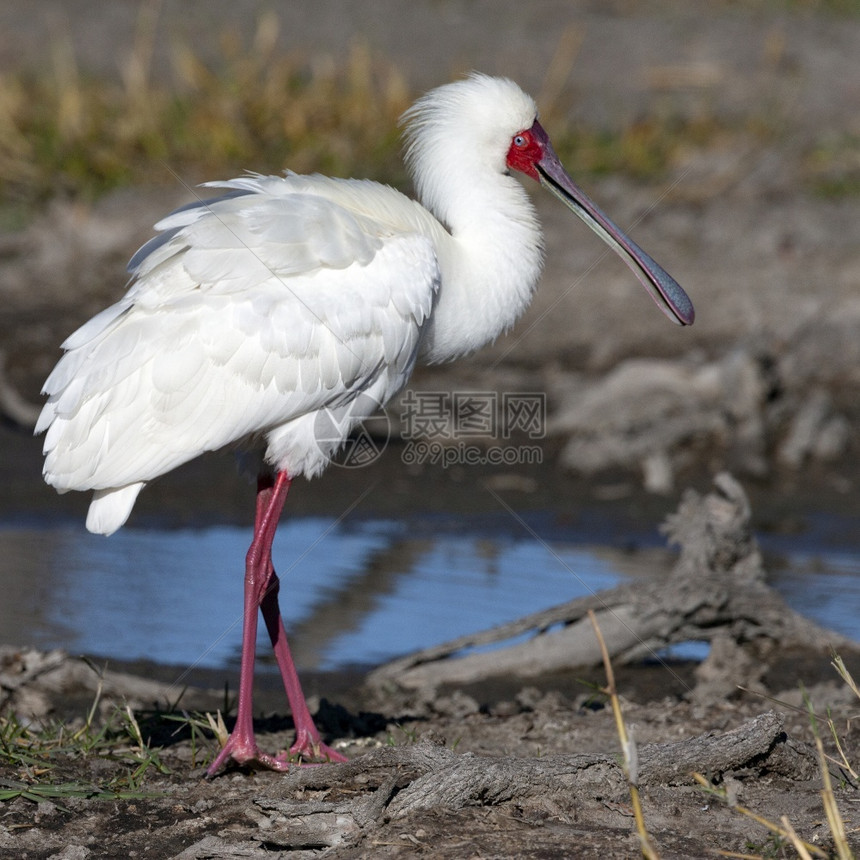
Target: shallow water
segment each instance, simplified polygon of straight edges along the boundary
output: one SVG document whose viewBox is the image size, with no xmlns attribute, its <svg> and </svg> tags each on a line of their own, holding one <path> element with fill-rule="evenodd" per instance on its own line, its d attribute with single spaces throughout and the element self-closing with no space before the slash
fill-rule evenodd
<svg viewBox="0 0 860 860">
<path fill-rule="evenodd" d="M 326 670 L 376 663 L 609 587 L 631 577 L 644 577 L 673 563 L 655 535 L 653 545 L 630 548 L 595 545 L 593 538 L 559 529 L 549 517 L 535 517 L 513 536 L 510 519 L 433 517 L 402 520 L 368 519 L 341 522 L 328 518 L 292 518 L 281 525 L 273 553 L 282 582 L 281 604 L 296 661 L 301 668 Z M 236 667 L 241 633 L 242 566 L 249 530 L 235 526 L 172 530 L 125 528 L 108 539 L 88 534 L 79 526 L 0 526 L 0 577 L 6 596 L 0 603 L 0 640 L 130 661 L 147 659 L 162 663 L 211 668 Z M 821 548 L 807 542 L 764 539 L 771 582 L 792 606 L 827 626 L 860 640 L 860 552 L 857 547 Z"/>
</svg>

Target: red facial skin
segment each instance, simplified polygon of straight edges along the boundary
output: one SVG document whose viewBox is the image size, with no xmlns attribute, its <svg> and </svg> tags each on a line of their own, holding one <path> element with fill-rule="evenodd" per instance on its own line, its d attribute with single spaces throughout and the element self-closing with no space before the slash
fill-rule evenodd
<svg viewBox="0 0 860 860">
<path fill-rule="evenodd" d="M 694 321 L 695 313 L 689 297 L 671 276 L 616 226 L 576 184 L 564 170 L 543 127 L 536 119 L 531 127 L 513 135 L 506 159 L 507 168 L 523 173 L 542 184 L 583 220 L 624 259 L 668 318 L 680 325 L 689 325 Z"/>
<path fill-rule="evenodd" d="M 517 133 L 513 138 L 507 155 L 506 162 L 509 168 L 522 172 L 535 180 L 540 181 L 536 165 L 540 162 L 546 153 L 546 146 L 549 141 L 548 135 L 537 120 L 531 128 Z"/>
</svg>

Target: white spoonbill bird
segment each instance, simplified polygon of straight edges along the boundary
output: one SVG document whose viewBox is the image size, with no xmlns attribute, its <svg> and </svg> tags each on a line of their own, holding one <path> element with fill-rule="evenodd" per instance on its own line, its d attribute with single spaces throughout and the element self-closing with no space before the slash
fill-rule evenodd
<svg viewBox="0 0 860 860">
<path fill-rule="evenodd" d="M 529 304 L 542 267 L 542 235 L 531 203 L 514 170 L 537 180 L 579 216 L 627 262 L 668 318 L 681 325 L 693 323 L 693 304 L 678 284 L 596 207 L 564 171 L 538 118 L 535 102 L 510 80 L 477 74 L 426 93 L 404 115 L 407 160 L 420 203 L 376 182 L 296 175 L 253 175 L 209 185 L 226 191 L 177 210 L 155 225 L 160 234 L 145 244 L 128 263 L 134 280 L 124 297 L 79 328 L 62 344 L 65 353 L 45 383 L 46 402 L 35 432 L 46 431 L 44 479 L 60 492 L 93 490 L 86 528 L 107 535 L 124 525 L 144 484 L 209 450 L 249 444 L 262 450 L 264 462 L 258 483 L 254 532 L 245 563 L 244 620 L 237 719 L 231 736 L 209 769 L 212 775 L 229 762 L 286 770 L 294 759 L 345 760 L 323 743 L 309 713 L 288 646 L 278 603 L 278 581 L 271 558 L 272 540 L 292 479 L 319 476 L 355 425 L 402 389 L 417 361 L 441 362 L 471 353 L 511 327 Z M 287 754 L 267 755 L 257 747 L 252 724 L 252 694 L 258 610 L 262 611 L 294 718 L 298 738 Z M 322 412 L 340 422 L 341 438 L 318 440 L 313 429 Z"/>
</svg>

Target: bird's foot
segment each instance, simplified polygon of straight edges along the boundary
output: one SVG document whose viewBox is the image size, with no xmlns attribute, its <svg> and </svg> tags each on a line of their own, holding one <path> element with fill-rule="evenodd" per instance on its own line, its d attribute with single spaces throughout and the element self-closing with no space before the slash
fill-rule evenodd
<svg viewBox="0 0 860 860">
<path fill-rule="evenodd" d="M 290 749 L 273 756 L 263 752 L 259 748 L 253 735 L 246 737 L 238 736 L 235 732 L 231 734 L 226 743 L 207 770 L 207 776 L 212 777 L 231 762 L 240 766 L 248 766 L 280 772 L 287 772 L 291 767 L 325 763 L 346 762 L 347 758 L 322 742 L 317 734 L 315 738 L 311 732 L 301 730 L 298 734 L 297 740 Z"/>
<path fill-rule="evenodd" d="M 233 733 L 228 739 L 226 743 L 207 770 L 207 776 L 211 777 L 215 775 L 231 762 L 240 766 L 254 766 L 279 772 L 286 772 L 294 762 L 286 752 L 274 757 L 261 751 L 257 745 L 253 735 L 249 737 L 240 737 Z"/>
<path fill-rule="evenodd" d="M 321 741 L 319 733 L 300 726 L 297 730 L 297 738 L 289 751 L 291 758 L 297 759 L 303 764 L 316 764 L 329 762 L 334 763 L 342 763 L 348 761 L 347 757 L 336 751 Z"/>
</svg>

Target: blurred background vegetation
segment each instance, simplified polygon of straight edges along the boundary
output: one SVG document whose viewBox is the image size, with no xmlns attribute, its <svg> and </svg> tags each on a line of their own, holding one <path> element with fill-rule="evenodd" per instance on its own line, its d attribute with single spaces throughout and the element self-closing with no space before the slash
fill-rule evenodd
<svg viewBox="0 0 860 860">
<path fill-rule="evenodd" d="M 171 183 L 232 175 L 248 167 L 261 172 L 278 172 L 288 165 L 296 171 L 385 173 L 393 181 L 390 155 L 398 143 L 397 118 L 409 102 L 409 92 L 396 70 L 357 46 L 339 67 L 324 61 L 309 69 L 288 56 L 275 54 L 279 22 L 273 13 L 262 16 L 251 44 L 242 44 L 231 34 L 221 37 L 222 61 L 208 68 L 187 43 L 173 45 L 171 75 L 152 75 L 151 63 L 155 20 L 141 16 L 133 52 L 121 62 L 119 80 L 82 75 L 69 41 L 58 41 L 50 47 L 51 65 L 40 74 L 13 72 L 0 77 L 0 192 L 10 200 L 37 202 L 60 192 L 91 197 L 118 186 L 140 183 Z"/>
<path fill-rule="evenodd" d="M 368 177 L 402 186 L 406 180 L 399 154 L 398 118 L 414 97 L 396 66 L 357 43 L 339 63 L 324 57 L 311 63 L 277 51 L 279 18 L 272 12 L 261 15 L 251 42 L 244 43 L 234 33 L 221 35 L 219 61 L 207 65 L 188 43 L 177 41 L 172 45 L 170 74 L 152 74 L 154 16 L 140 15 L 133 51 L 120 62 L 120 77 L 113 79 L 82 73 L 70 41 L 58 37 L 49 49 L 50 62 L 38 73 L 13 71 L 0 75 L 0 192 L 7 203 L 31 206 L 59 194 L 92 198 L 112 188 L 132 184 L 194 183 L 213 178 L 227 178 L 247 169 L 268 173 L 286 169 Z M 575 32 L 562 37 L 539 101 L 562 156 L 584 174 L 619 172 L 642 178 L 659 177 L 686 148 L 714 145 L 727 135 L 773 133 L 764 122 L 732 128 L 705 114 L 694 118 L 666 115 L 647 117 L 619 131 L 573 128 L 568 121 L 562 82 L 574 61 L 578 42 Z M 845 147 L 833 140 L 817 157 L 828 165 Z"/>
<path fill-rule="evenodd" d="M 374 178 L 403 188 L 407 182 L 400 155 L 398 118 L 415 96 L 396 66 L 357 42 L 343 58 L 316 57 L 311 61 L 278 51 L 279 20 L 275 12 L 263 12 L 249 41 L 229 31 L 220 36 L 217 60 L 206 62 L 187 41 L 173 40 L 169 70 L 152 71 L 158 4 L 141 4 L 133 49 L 120 62 L 120 76 L 111 78 L 82 72 L 70 39 L 58 35 L 45 53 L 50 59 L 39 71 L 10 71 L 0 76 L 0 196 L 4 202 L 2 222 L 12 227 L 45 201 L 59 195 L 90 199 L 123 185 L 192 185 L 205 180 L 234 176 L 248 169 L 265 173 L 292 170 Z M 641 180 L 660 180 L 692 150 L 724 150 L 743 139 L 764 147 L 784 134 L 778 119 L 767 115 L 731 119 L 704 111 L 691 114 L 658 109 L 621 129 L 574 127 L 569 119 L 571 94 L 563 87 L 576 58 L 582 34 L 570 29 L 562 33 L 538 99 L 561 156 L 579 175 L 626 174 Z M 801 155 L 801 179 L 812 192 L 832 196 L 860 193 L 860 138 L 847 133 L 824 135 Z M 838 14 L 856 14 L 860 8 L 858 0 L 812 4 Z M 791 8 L 811 5 L 793 0 Z"/>
</svg>

